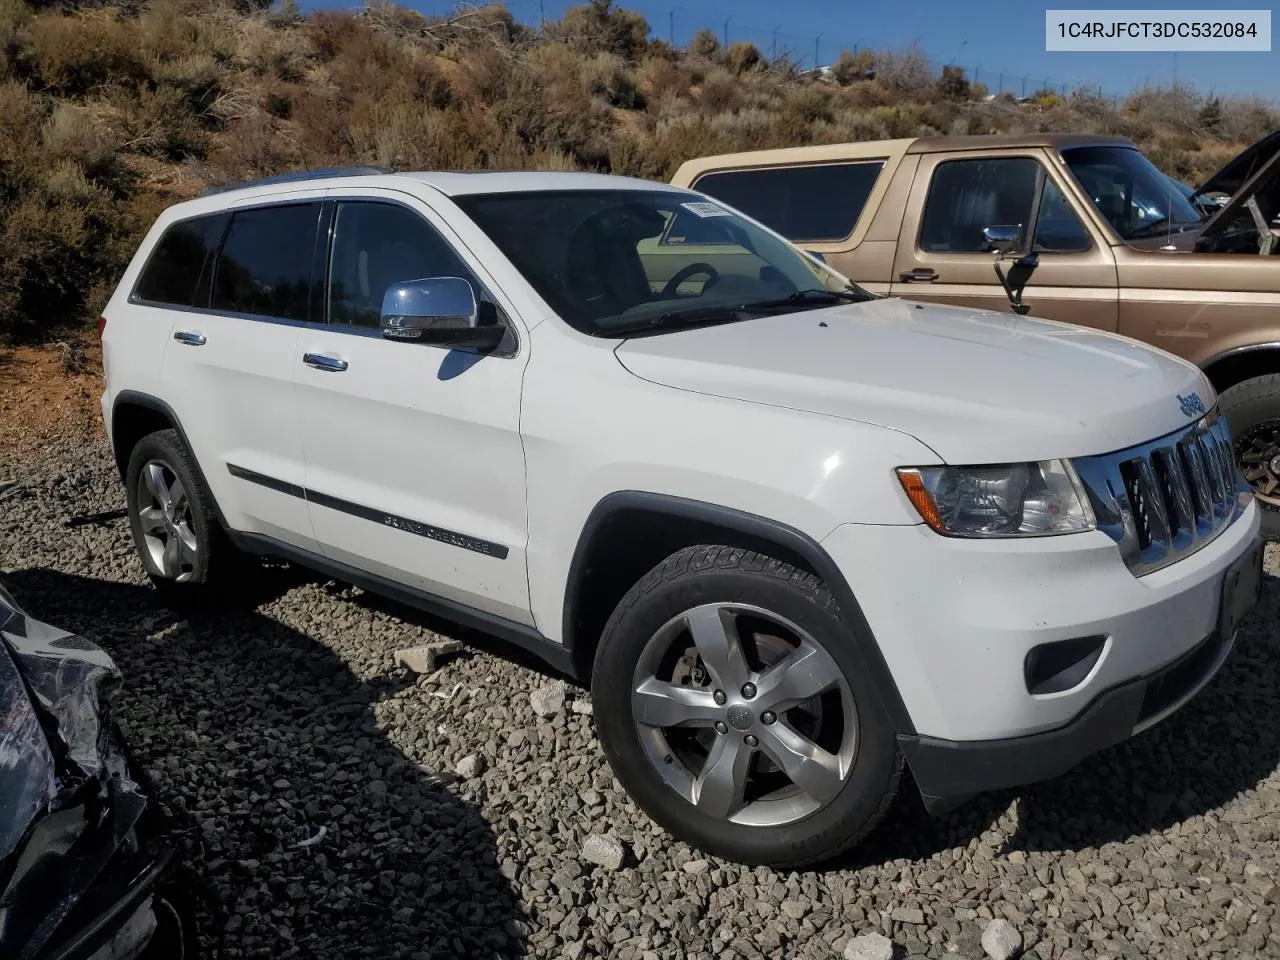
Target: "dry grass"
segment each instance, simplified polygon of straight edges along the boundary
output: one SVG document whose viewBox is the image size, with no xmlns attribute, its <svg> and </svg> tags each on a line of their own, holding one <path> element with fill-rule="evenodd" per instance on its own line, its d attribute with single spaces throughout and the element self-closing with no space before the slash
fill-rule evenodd
<svg viewBox="0 0 1280 960">
<path fill-rule="evenodd" d="M 1160 166 L 1188 180 L 1204 177 L 1247 143 L 1280 125 L 1274 105 L 1259 100 L 1208 100 L 1183 87 L 1139 91 L 1118 109 L 1094 98 L 1043 93 L 1027 103 L 984 98 L 985 91 L 955 70 L 936 76 L 919 50 L 842 56 L 825 81 L 805 76 L 787 61 L 771 63 L 750 43 L 723 48 L 706 30 L 682 54 L 653 39 L 643 18 L 603 0 L 578 6 L 540 32 L 520 26 L 503 7 L 465 7 L 450 17 L 432 18 L 382 2 L 358 14 L 330 10 L 303 17 L 288 3 L 265 12 L 263 0 L 159 0 L 75 5 L 0 1 L 0 323 L 0 338 L 66 339 L 68 330 L 92 321 L 143 232 L 162 207 L 211 183 L 306 167 L 372 162 L 403 168 L 485 168 L 591 169 L 665 180 L 687 158 L 712 152 L 929 134 L 1063 130 L 1123 134 L 1136 140 Z"/>
</svg>

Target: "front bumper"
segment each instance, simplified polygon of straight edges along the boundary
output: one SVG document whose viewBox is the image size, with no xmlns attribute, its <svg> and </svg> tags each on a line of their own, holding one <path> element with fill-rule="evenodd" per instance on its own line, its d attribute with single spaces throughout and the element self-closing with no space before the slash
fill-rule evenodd
<svg viewBox="0 0 1280 960">
<path fill-rule="evenodd" d="M 897 730 L 902 748 L 927 805 L 939 811 L 982 791 L 1033 783 L 1062 774 L 1090 754 L 1121 741 L 1166 717 L 1191 699 L 1215 674 L 1230 653 L 1239 617 L 1255 601 L 1261 576 L 1262 545 L 1257 507 L 1251 503 L 1227 529 L 1197 553 L 1154 573 L 1136 578 L 1125 566 L 1113 541 L 1099 533 L 1022 540 L 984 541 L 941 538 L 924 527 L 840 526 L 823 544 L 848 578 L 908 713 L 911 726 Z M 1030 652 L 1077 638 L 1102 638 L 1101 652 L 1086 672 L 1064 689 L 1035 693 L 1025 671 Z M 1233 578 L 1245 581 L 1236 592 L 1223 587 Z M 1224 596 L 1235 612 L 1224 619 Z"/>
<path fill-rule="evenodd" d="M 1117 744 L 1165 719 L 1189 701 L 1210 681 L 1227 659 L 1236 638 L 1233 632 L 1216 632 L 1175 662 L 1150 675 L 1122 684 L 1098 696 L 1080 715 L 1062 727 L 1029 736 L 983 741 L 952 741 L 916 735 L 901 735 L 898 739 L 927 810 L 933 814 L 944 813 L 980 793 L 1039 782 L 1060 776 L 1094 753 Z"/>
</svg>

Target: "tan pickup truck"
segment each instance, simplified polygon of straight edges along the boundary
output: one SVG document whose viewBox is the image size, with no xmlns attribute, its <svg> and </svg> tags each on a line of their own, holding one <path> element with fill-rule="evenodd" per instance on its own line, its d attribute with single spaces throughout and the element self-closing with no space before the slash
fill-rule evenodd
<svg viewBox="0 0 1280 960">
<path fill-rule="evenodd" d="M 1166 177 L 1127 138 L 1046 134 L 919 138 L 758 151 L 693 159 L 680 167 L 672 183 L 689 187 L 753 217 L 819 256 L 872 293 L 1034 315 L 1117 332 L 1173 352 L 1201 366 L 1218 389 L 1244 473 L 1264 509 L 1264 533 L 1280 540 L 1280 132 L 1254 144 L 1196 191 Z M 696 218 L 688 218 L 660 242 L 702 246 Z M 721 241 L 706 242 L 706 263 L 731 254 Z"/>
</svg>

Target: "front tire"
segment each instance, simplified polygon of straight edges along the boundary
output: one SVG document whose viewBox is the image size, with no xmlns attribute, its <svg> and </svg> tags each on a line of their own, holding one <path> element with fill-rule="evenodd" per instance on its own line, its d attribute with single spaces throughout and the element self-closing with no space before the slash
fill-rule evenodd
<svg viewBox="0 0 1280 960">
<path fill-rule="evenodd" d="M 1270 374 L 1241 381 L 1220 394 L 1220 408 L 1231 430 L 1238 465 L 1252 488 L 1261 513 L 1262 535 L 1269 540 L 1280 540 L 1280 374 Z"/>
<path fill-rule="evenodd" d="M 592 688 L 599 738 L 617 779 L 646 814 L 671 834 L 704 851 L 740 863 L 778 867 L 812 866 L 854 846 L 881 820 L 896 792 L 904 764 L 893 730 L 866 675 L 857 669 L 850 652 L 853 643 L 830 593 L 817 577 L 774 559 L 738 548 L 702 545 L 678 551 L 652 570 L 625 595 L 604 629 L 594 662 Z"/>
<path fill-rule="evenodd" d="M 193 599 L 227 582 L 234 551 L 217 521 L 211 498 L 187 448 L 175 430 L 167 429 L 146 435 L 132 450 L 126 469 L 127 508 L 135 547 L 148 575 L 158 590 L 173 598 Z"/>
</svg>

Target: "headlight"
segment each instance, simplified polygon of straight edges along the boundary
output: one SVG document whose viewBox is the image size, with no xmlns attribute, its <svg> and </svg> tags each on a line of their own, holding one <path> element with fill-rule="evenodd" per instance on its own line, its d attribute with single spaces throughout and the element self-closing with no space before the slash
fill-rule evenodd
<svg viewBox="0 0 1280 960">
<path fill-rule="evenodd" d="M 1097 522 L 1078 476 L 1068 460 L 1050 460 L 1037 462 L 981 466 L 937 466 L 897 469 L 897 474 L 907 496 L 928 525 L 939 534 L 961 537 L 1002 537 L 1054 535 L 1094 530 Z"/>
</svg>

